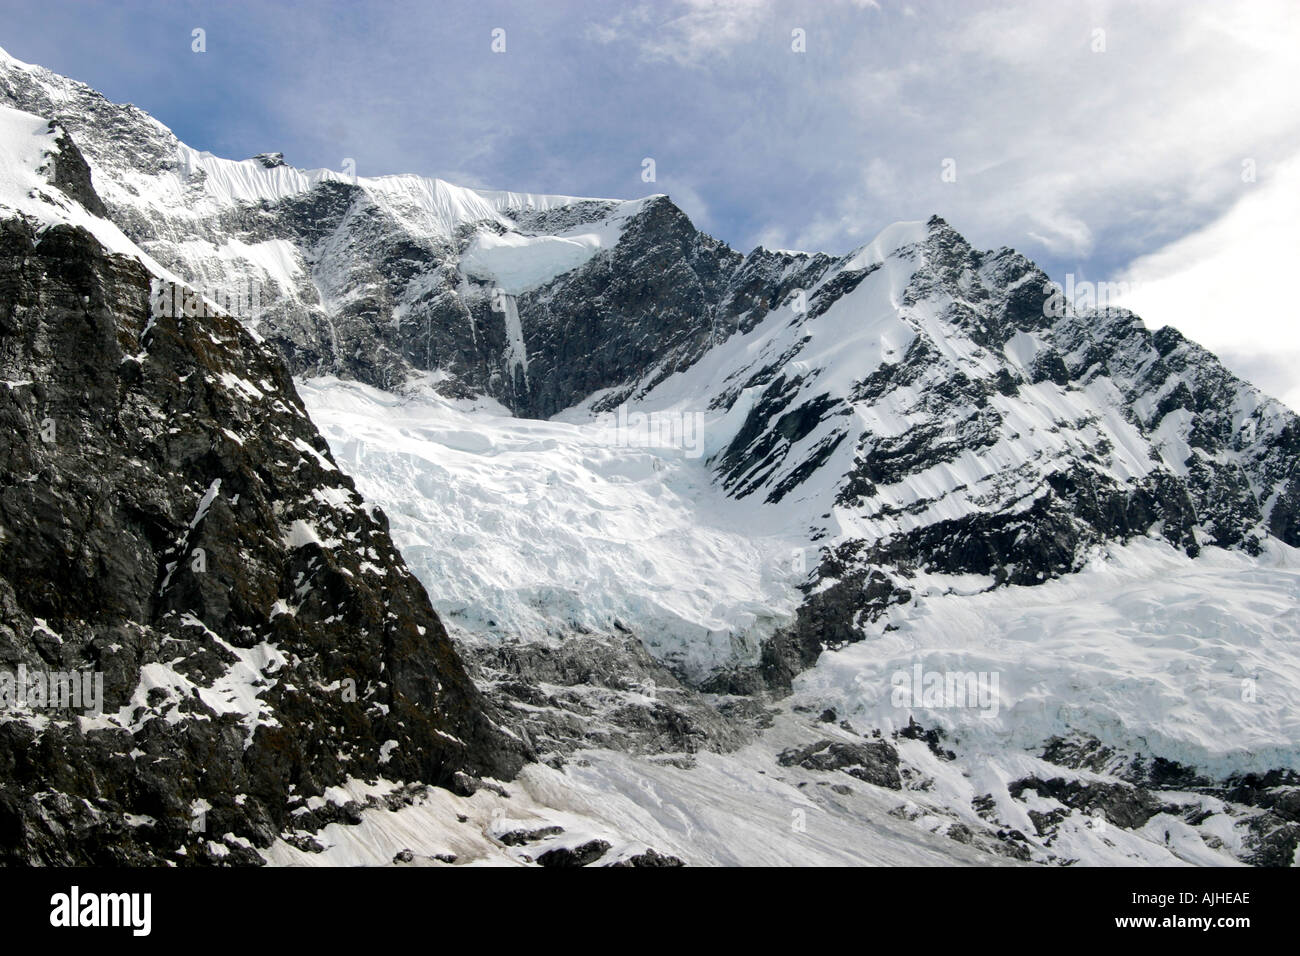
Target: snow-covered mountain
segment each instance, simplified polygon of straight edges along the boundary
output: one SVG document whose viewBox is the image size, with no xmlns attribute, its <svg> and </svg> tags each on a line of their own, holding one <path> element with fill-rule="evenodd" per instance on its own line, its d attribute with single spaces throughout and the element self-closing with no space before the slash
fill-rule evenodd
<svg viewBox="0 0 1300 956">
<path fill-rule="evenodd" d="M 275 152 L 236 162 L 193 151 L 147 114 L 0 52 L 0 214 L 84 226 L 104 246 L 202 291 L 284 358 L 309 414 L 363 497 L 384 510 L 393 539 L 522 749 L 543 762 L 524 771 L 527 812 L 479 792 L 486 843 L 465 843 L 460 855 L 500 854 L 501 835 L 520 833 L 508 858 L 561 849 L 577 860 L 648 859 L 649 848 L 687 862 L 1016 859 L 1039 862 L 1292 863 L 1300 840 L 1300 622 L 1300 421 L 1169 327 L 1153 333 L 1127 311 L 1073 310 L 1035 265 L 1012 250 L 976 251 L 942 219 L 893 225 L 847 256 L 756 249 L 746 256 L 699 232 L 667 196 L 624 201 L 472 190 L 421 177 L 296 170 Z M 390 842 L 422 832 L 430 857 L 459 838 L 436 823 L 429 796 L 400 826 L 377 821 L 331 836 L 323 858 L 391 860 Z M 743 781 L 753 797 L 741 808 L 726 782 Z M 302 856 L 281 842 L 271 855 L 286 863 Z"/>
</svg>

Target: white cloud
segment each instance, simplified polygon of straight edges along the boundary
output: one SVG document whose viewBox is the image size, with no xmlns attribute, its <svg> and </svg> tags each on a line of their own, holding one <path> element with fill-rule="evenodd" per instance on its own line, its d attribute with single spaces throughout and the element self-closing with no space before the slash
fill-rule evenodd
<svg viewBox="0 0 1300 956">
<path fill-rule="evenodd" d="M 1288 284 L 1300 259 L 1300 157 L 1298 153 L 1270 171 L 1260 170 L 1256 183 L 1238 183 L 1243 195 L 1226 214 L 1208 226 L 1134 262 L 1117 278 L 1135 285 L 1122 304 L 1141 315 L 1150 328 L 1171 325 L 1221 356 L 1231 368 L 1300 410 L 1300 308 L 1296 293 Z"/>
<path fill-rule="evenodd" d="M 617 38 L 630 40 L 638 44 L 642 56 L 650 60 L 672 61 L 681 66 L 698 65 L 713 56 L 751 38 L 757 21 L 767 17 L 773 0 L 679 0 L 673 4 L 642 4 L 618 14 L 611 22 L 593 27 L 593 35 L 608 44 Z"/>
</svg>

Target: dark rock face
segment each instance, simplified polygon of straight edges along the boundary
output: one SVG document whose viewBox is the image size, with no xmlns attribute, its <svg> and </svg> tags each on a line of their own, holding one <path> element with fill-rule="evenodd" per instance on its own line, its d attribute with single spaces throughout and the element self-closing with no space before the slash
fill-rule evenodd
<svg viewBox="0 0 1300 956">
<path fill-rule="evenodd" d="M 657 852 L 653 848 L 649 848 L 643 853 L 634 855 L 607 865 L 611 867 L 624 868 L 679 868 L 685 865 L 683 861 L 677 857 Z"/>
<path fill-rule="evenodd" d="M 956 754 L 942 745 L 946 735 L 940 728 L 925 728 L 917 722 L 913 717 L 909 717 L 908 726 L 897 732 L 897 736 L 906 739 L 923 741 L 932 754 L 942 760 L 951 761 L 956 759 Z"/>
<path fill-rule="evenodd" d="M 595 839 L 574 847 L 560 847 L 546 851 L 538 856 L 536 862 L 543 867 L 570 868 L 587 866 L 597 861 L 612 847 L 606 840 Z"/>
<path fill-rule="evenodd" d="M 554 846 L 534 855 L 532 850 L 522 855 L 523 860 L 548 868 L 572 868 L 590 866 L 600 861 L 611 848 L 611 843 L 602 839 L 592 839 L 579 844 L 568 846 Z M 556 825 L 548 825 L 537 828 L 513 830 L 500 835 L 497 839 L 506 847 L 524 847 L 560 836 L 565 832 L 563 827 Z M 651 847 L 644 851 L 603 865 L 622 868 L 638 867 L 657 868 L 683 867 L 685 863 L 676 857 L 660 853 Z"/>
<path fill-rule="evenodd" d="M 883 741 L 872 741 L 861 744 L 827 740 L 822 740 L 806 747 L 784 751 L 776 758 L 780 766 L 797 766 L 816 771 L 842 771 L 865 782 L 895 790 L 903 788 L 899 768 L 899 756 L 894 747 Z"/>
<path fill-rule="evenodd" d="M 1040 796 L 1054 798 L 1069 808 L 1102 813 L 1110 823 L 1126 828 L 1139 828 L 1162 809 L 1160 802 L 1147 790 L 1123 784 L 1091 783 L 1055 778 L 1046 781 L 1028 778 L 1010 784 L 1009 791 L 1014 798 L 1021 799 L 1024 792 L 1031 791 Z"/>
<path fill-rule="evenodd" d="M 223 316 L 152 316 L 150 278 L 136 261 L 106 254 L 85 231 L 58 225 L 39 235 L 20 219 L 0 223 L 0 501 L 0 670 L 37 672 L 94 670 L 103 676 L 103 715 L 7 710 L 0 728 L 0 857 L 7 863 L 78 864 L 261 861 L 253 847 L 267 847 L 289 823 L 290 802 L 355 777 L 447 783 L 456 771 L 509 777 L 520 764 L 523 750 L 495 727 L 420 586 L 393 547 L 382 512 L 365 506 L 306 416 L 284 364 L 237 321 Z"/>
<path fill-rule="evenodd" d="M 505 846 L 519 846 L 538 841 L 565 832 L 561 826 L 547 826 L 533 830 L 520 830 L 512 831 L 502 835 L 499 839 Z"/>
<path fill-rule="evenodd" d="M 518 305 L 529 357 L 529 386 L 510 406 L 519 414 L 545 418 L 606 387 L 629 385 L 657 365 L 658 372 L 641 385 L 645 388 L 691 364 L 706 348 L 730 334 L 714 330 L 716 306 L 742 257 L 721 243 L 697 231 L 686 216 L 665 197 L 653 198 L 630 223 L 612 252 L 532 293 L 520 297 Z M 620 399 L 611 396 L 602 407 L 614 407 Z"/>
<path fill-rule="evenodd" d="M 214 237 L 232 236 L 251 243 L 273 239 L 292 241 L 316 275 L 325 274 L 333 304 L 323 305 L 320 282 L 266 291 L 257 327 L 282 352 L 295 375 L 336 374 L 389 390 L 401 386 L 412 372 L 435 371 L 447 374 L 441 389 L 450 396 L 489 395 L 523 416 L 547 417 L 604 388 L 617 389 L 605 402 L 612 407 L 653 366 L 658 372 L 639 386 L 645 388 L 687 366 L 734 330 L 734 320 L 714 317 L 742 256 L 698 231 L 666 197 L 651 200 L 629 223 L 615 248 L 540 288 L 509 298 L 521 321 L 528 370 L 511 363 L 506 316 L 492 282 L 467 277 L 459 267 L 476 229 L 462 226 L 453 237 L 412 236 L 391 213 L 358 187 L 330 180 L 298 196 L 224 215 L 210 226 Z M 575 226 L 611 213 L 613 204 L 591 202 L 541 215 L 515 211 L 515 220 L 523 230 Z M 162 242 L 156 224 L 142 223 L 130 234 L 173 270 L 185 275 L 188 265 Z"/>
<path fill-rule="evenodd" d="M 107 209 L 93 187 L 90 169 L 84 158 L 68 133 L 51 120 L 49 130 L 61 132 L 55 141 L 58 148 L 58 154 L 52 158 L 54 167 L 50 179 L 52 184 L 77 201 L 88 211 L 97 216 L 103 217 L 107 216 Z"/>
<path fill-rule="evenodd" d="M 556 647 L 524 642 L 500 643 L 476 642 L 461 648 L 475 681 L 509 718 L 510 727 L 528 743 L 541 761 L 560 767 L 575 749 L 598 747 L 651 756 L 689 755 L 701 750 L 730 751 L 751 742 L 770 717 L 760 701 L 736 697 L 716 698 L 686 686 L 663 665 L 656 663 L 635 638 L 609 639 L 593 636 L 572 636 Z"/>
</svg>

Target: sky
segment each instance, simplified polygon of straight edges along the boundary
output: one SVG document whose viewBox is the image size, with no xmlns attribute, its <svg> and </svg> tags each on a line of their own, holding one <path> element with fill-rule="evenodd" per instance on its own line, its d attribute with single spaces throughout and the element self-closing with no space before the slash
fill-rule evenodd
<svg viewBox="0 0 1300 956">
<path fill-rule="evenodd" d="M 978 248 L 1014 247 L 1034 259 L 1058 282 L 1124 282 L 1122 299 L 1153 327 L 1174 324 L 1271 394 L 1300 409 L 1300 310 L 1283 286 L 1300 246 L 1300 2 L 1033 0 L 1022 2 L 847 0 L 572 0 L 400 2 L 92 2 L 0 0 L 0 45 L 17 57 L 84 81 L 111 98 L 147 109 L 192 146 L 235 159 L 278 149 L 293 166 L 340 168 L 349 157 L 360 176 L 413 171 L 468 186 L 620 198 L 666 192 L 705 230 L 745 252 L 757 245 L 845 253 L 893 222 L 941 215 Z"/>
</svg>

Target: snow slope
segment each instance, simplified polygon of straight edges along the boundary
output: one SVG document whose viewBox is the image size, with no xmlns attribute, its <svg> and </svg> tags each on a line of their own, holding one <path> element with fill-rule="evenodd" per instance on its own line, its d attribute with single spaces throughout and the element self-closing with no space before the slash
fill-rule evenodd
<svg viewBox="0 0 1300 956">
<path fill-rule="evenodd" d="M 468 798 L 433 789 L 403 808 L 365 810 L 359 826 L 330 825 L 312 837 L 321 850 L 309 853 L 282 840 L 267 853 L 272 865 L 389 865 L 406 849 L 413 855 L 409 865 L 522 865 L 549 850 L 603 840 L 609 847 L 594 865 L 608 865 L 653 848 L 695 866 L 853 866 L 1016 865 L 1019 861 L 972 844 L 967 835 L 989 824 L 970 804 L 981 793 L 992 793 L 1000 825 L 1034 834 L 1030 813 L 1061 813 L 1063 817 L 1049 845 L 1027 836 L 1033 862 L 1099 866 L 1235 866 L 1251 817 L 1217 799 L 1190 793 L 1172 795 L 1173 802 L 1203 818 L 1197 826 L 1188 825 L 1182 812 L 1158 812 L 1137 830 L 1111 825 L 1103 815 L 1072 810 L 1047 797 L 1011 798 L 1007 782 L 1030 774 L 1061 774 L 1061 769 L 1024 753 L 1006 752 L 987 764 L 956 764 L 939 760 L 918 741 L 904 741 L 899 749 L 912 769 L 908 788 L 898 791 L 779 764 L 773 755 L 823 737 L 786 709 L 760 741 L 733 754 L 700 753 L 685 766 L 607 750 L 589 750 L 559 772 L 543 764 L 530 765 L 500 793 L 486 787 Z M 393 792 L 394 784 L 357 782 L 326 796 L 335 803 L 364 802 L 367 794 Z M 560 832 L 521 845 L 501 841 L 507 834 L 558 827 Z M 1083 783 L 1106 782 L 1103 776 L 1085 771 L 1065 775 Z M 852 735 L 834 728 L 825 732 L 844 740 Z"/>
<path fill-rule="evenodd" d="M 506 785 L 508 799 L 485 789 L 466 799 L 438 789 L 403 810 L 368 810 L 359 826 L 330 825 L 317 837 L 325 852 L 308 854 L 282 841 L 269 852 L 270 863 L 281 865 L 387 865 L 403 849 L 413 851 L 416 865 L 447 865 L 438 856 L 454 855 L 456 865 L 518 865 L 550 849 L 601 839 L 612 845 L 596 865 L 605 865 L 652 848 L 691 865 L 736 866 L 929 866 L 1006 864 L 1006 859 L 956 843 L 889 812 L 904 804 L 895 793 L 864 785 L 842 795 L 816 784 L 813 774 L 777 767 L 768 747 L 755 746 L 735 755 L 702 754 L 690 769 L 609 751 L 587 752 L 582 763 L 558 772 L 542 764 L 528 766 L 516 781 Z M 565 832 L 527 846 L 504 846 L 499 837 L 513 831 L 539 829 L 559 825 Z M 808 736 L 790 724 L 777 733 L 782 742 L 790 743 Z M 368 788 L 358 783 L 336 797 L 341 801 L 363 795 Z M 1166 853 L 1164 862 L 1179 862 Z"/>
</svg>

